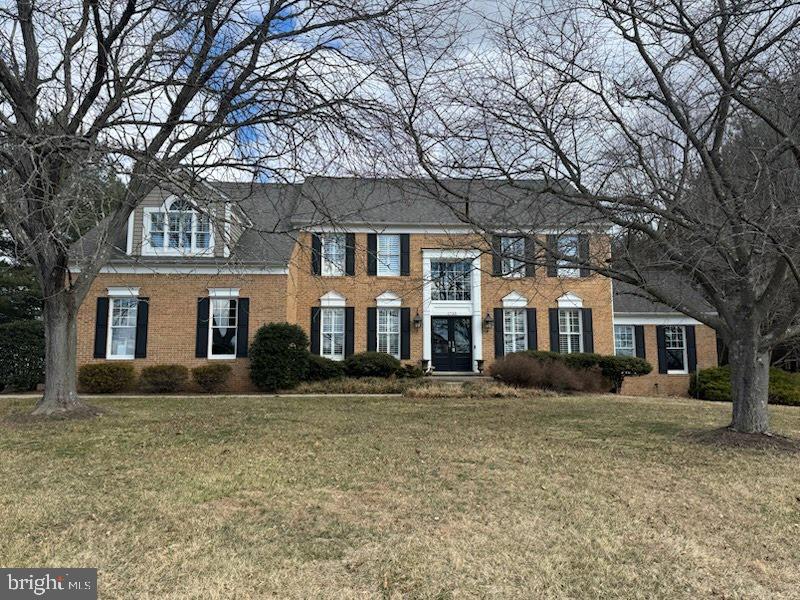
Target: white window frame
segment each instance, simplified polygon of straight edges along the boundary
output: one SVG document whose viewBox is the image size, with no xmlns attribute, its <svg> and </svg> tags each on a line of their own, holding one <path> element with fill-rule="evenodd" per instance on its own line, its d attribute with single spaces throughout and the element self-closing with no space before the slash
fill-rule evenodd
<svg viewBox="0 0 800 600">
<path fill-rule="evenodd" d="M 520 236 L 500 236 L 501 265 L 501 273 L 502 277 L 517 278 L 525 276 L 525 264 L 524 260 L 525 246 L 525 238 Z M 510 251 L 510 246 L 515 243 L 522 243 L 522 250 L 521 254 L 513 255 L 508 254 Z"/>
<path fill-rule="evenodd" d="M 523 308 L 504 308 L 502 312 L 503 320 L 502 326 L 503 328 L 503 340 L 504 354 L 506 355 L 511 353 L 523 351 L 528 349 L 527 309 Z M 512 327 L 516 329 L 521 321 L 522 327 L 522 348 L 517 348 L 518 339 L 520 332 L 516 330 L 509 331 L 506 327 L 507 323 L 506 315 L 512 315 Z M 511 343 L 509 346 L 509 339 Z"/>
<path fill-rule="evenodd" d="M 576 262 L 580 255 L 580 238 L 578 234 L 566 234 L 557 237 L 556 244 L 557 253 L 575 257 Z M 580 269 L 573 266 L 575 262 L 565 259 L 557 259 L 557 273 L 558 277 L 567 278 L 580 278 Z M 568 254 L 562 251 L 562 243 L 566 240 L 574 240 L 574 246 L 570 244 L 574 249 L 574 254 Z"/>
<path fill-rule="evenodd" d="M 320 272 L 322 276 L 333 277 L 345 276 L 346 272 L 347 250 L 347 236 L 343 233 L 324 233 L 319 235 L 320 241 Z M 327 258 L 326 253 L 326 247 L 331 243 L 328 241 L 335 237 L 341 239 L 341 245 L 342 251 L 340 264 Z"/>
<path fill-rule="evenodd" d="M 400 276 L 401 267 L 400 265 L 401 261 L 400 234 L 378 234 L 376 244 L 376 272 L 377 276 L 389 277 L 396 276 Z M 391 248 L 391 244 L 387 245 L 390 239 L 395 241 L 395 245 L 396 251 L 388 252 Z M 391 268 L 391 258 L 396 257 L 396 268 Z"/>
<path fill-rule="evenodd" d="M 581 310 L 576 308 L 559 308 L 558 313 L 559 337 L 559 352 L 561 352 L 561 340 L 562 336 L 567 336 L 567 354 L 578 353 L 583 353 L 583 331 Z M 562 330 L 562 314 L 566 315 L 568 313 L 577 313 L 577 331 Z M 572 336 L 578 335 L 578 349 L 572 347 Z M 567 315 L 565 321 L 569 329 L 569 318 Z"/>
<path fill-rule="evenodd" d="M 684 368 L 679 370 L 673 369 L 669 369 L 666 371 L 668 375 L 672 374 L 679 375 L 685 375 L 689 373 L 688 368 L 688 347 L 686 333 L 686 327 L 682 325 L 670 325 L 664 327 L 664 354 L 666 355 L 667 350 L 672 349 L 681 349 L 679 348 L 669 348 L 667 344 L 667 329 L 673 329 L 680 330 L 682 339 L 682 356 Z"/>
<path fill-rule="evenodd" d="M 378 307 L 376 311 L 376 350 L 393 356 L 399 360 L 401 355 L 401 316 L 399 308 L 385 307 Z M 381 312 L 394 314 L 397 326 L 396 332 L 387 328 L 381 329 Z M 387 351 L 392 346 L 388 336 L 396 337 L 396 343 L 397 353 Z M 386 349 L 381 350 L 381 336 L 387 336 L 387 341 Z M 387 322 L 389 321 L 387 317 Z"/>
<path fill-rule="evenodd" d="M 431 284 L 430 289 L 430 301 L 438 303 L 463 302 L 471 302 L 473 293 L 473 280 L 475 276 L 473 261 L 457 259 L 456 260 L 446 259 L 431 260 L 430 273 Z M 434 298 L 433 296 L 438 290 L 437 282 L 438 278 L 433 275 L 433 263 L 458 264 L 463 264 L 467 265 L 467 270 L 461 273 L 466 277 L 461 292 L 462 298 Z"/>
<path fill-rule="evenodd" d="M 136 332 L 138 321 L 138 295 L 126 295 L 118 293 L 114 293 L 109 289 L 110 294 L 109 299 L 109 307 L 107 321 L 106 359 L 111 360 L 131 360 L 135 359 L 136 339 Z M 133 337 L 134 341 L 133 352 L 129 354 L 120 355 L 112 354 L 112 345 L 113 331 L 120 328 L 133 329 L 134 334 Z M 117 326 L 113 326 L 114 310 L 114 304 L 121 301 L 133 301 L 135 314 L 133 325 Z"/>
<path fill-rule="evenodd" d="M 628 356 L 633 357 L 637 356 L 635 329 L 635 325 L 623 324 L 614 324 L 614 345 L 615 355 L 620 356 Z M 621 348 L 618 344 L 618 337 L 617 332 L 622 329 L 629 330 L 630 334 L 631 344 L 629 348 Z M 631 354 L 624 354 L 620 353 L 620 349 L 630 350 Z"/>
<path fill-rule="evenodd" d="M 337 361 L 341 361 L 345 359 L 346 327 L 346 313 L 345 308 L 336 306 L 329 306 L 320 308 L 320 356 Z M 325 332 L 325 326 L 330 314 L 341 314 L 341 322 L 342 326 L 341 331 L 333 330 L 329 332 Z M 341 335 L 341 354 L 337 354 L 332 351 L 335 349 L 335 336 Z M 331 352 L 325 353 L 325 335 L 330 333 L 331 337 Z"/>
<path fill-rule="evenodd" d="M 167 199 L 161 207 L 147 207 L 143 208 L 142 227 L 142 255 L 164 256 L 213 255 L 215 243 L 214 227 L 210 215 L 200 212 L 192 202 L 174 196 Z M 177 202 L 185 202 L 192 207 L 191 211 L 180 211 L 191 215 L 191 234 L 189 247 L 170 247 L 169 242 L 169 217 L 172 206 Z M 152 217 L 155 213 L 162 215 L 162 242 L 160 246 L 152 246 L 152 233 L 151 229 Z M 199 247 L 197 243 L 199 233 L 208 233 L 208 247 Z M 201 231 L 200 226 L 201 219 L 208 223 L 208 231 Z"/>
<path fill-rule="evenodd" d="M 236 358 L 236 351 L 238 343 L 239 306 L 238 289 L 236 294 L 214 294 L 209 298 L 208 333 L 208 345 L 207 358 L 213 360 L 231 360 Z M 220 301 L 228 303 L 234 301 L 236 306 L 233 326 L 234 334 L 233 347 L 235 351 L 231 354 L 213 354 L 213 332 L 215 328 L 213 318 L 215 301 Z"/>
</svg>

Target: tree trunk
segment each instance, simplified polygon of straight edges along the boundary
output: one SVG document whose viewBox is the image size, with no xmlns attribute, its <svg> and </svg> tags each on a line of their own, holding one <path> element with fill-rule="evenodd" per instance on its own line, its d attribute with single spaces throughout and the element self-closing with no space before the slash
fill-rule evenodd
<svg viewBox="0 0 800 600">
<path fill-rule="evenodd" d="M 77 394 L 76 381 L 77 309 L 70 294 L 64 290 L 51 295 L 45 294 L 43 309 L 46 348 L 45 357 L 45 391 L 33 413 L 46 415 L 61 414 L 87 408 Z"/>
<path fill-rule="evenodd" d="M 731 428 L 735 431 L 745 433 L 767 433 L 769 423 L 767 407 L 770 359 L 770 351 L 759 350 L 757 334 L 749 333 L 740 336 L 730 347 L 730 355 L 733 413 Z"/>
</svg>

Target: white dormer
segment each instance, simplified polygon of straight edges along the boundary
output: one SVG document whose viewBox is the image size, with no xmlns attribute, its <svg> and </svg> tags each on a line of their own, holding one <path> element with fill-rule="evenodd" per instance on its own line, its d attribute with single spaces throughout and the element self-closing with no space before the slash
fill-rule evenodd
<svg viewBox="0 0 800 600">
<path fill-rule="evenodd" d="M 386 291 L 375 298 L 377 306 L 382 307 L 400 307 L 402 302 L 401 298 L 396 294 L 390 291 Z"/>
<path fill-rule="evenodd" d="M 142 255 L 161 256 L 214 255 L 214 234 L 209 213 L 198 209 L 191 201 L 171 194 L 160 207 L 144 207 L 142 229 Z"/>
<path fill-rule="evenodd" d="M 346 298 L 342 295 L 337 292 L 333 291 L 329 291 L 320 298 L 320 306 L 325 307 L 346 307 Z"/>
<path fill-rule="evenodd" d="M 517 292 L 513 291 L 501 299 L 504 308 L 523 308 L 527 307 L 528 303 L 528 299 Z"/>
<path fill-rule="evenodd" d="M 578 296 L 571 292 L 568 292 L 563 295 L 557 299 L 558 307 L 561 308 L 583 308 L 582 299 Z"/>
</svg>

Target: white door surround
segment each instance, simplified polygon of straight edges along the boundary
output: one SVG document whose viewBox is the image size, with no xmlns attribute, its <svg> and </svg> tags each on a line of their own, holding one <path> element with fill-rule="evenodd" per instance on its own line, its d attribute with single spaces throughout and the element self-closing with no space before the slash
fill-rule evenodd
<svg viewBox="0 0 800 600">
<path fill-rule="evenodd" d="M 428 249 L 423 251 L 423 308 L 422 323 L 423 345 L 423 359 L 431 361 L 432 357 L 431 338 L 431 316 L 470 316 L 472 325 L 472 372 L 478 372 L 477 361 L 483 359 L 482 352 L 482 316 L 480 279 L 481 275 L 480 260 L 481 254 L 480 250 L 455 249 Z M 471 300 L 463 301 L 431 301 L 431 260 L 470 260 L 472 264 L 472 270 L 470 276 L 470 292 Z"/>
</svg>

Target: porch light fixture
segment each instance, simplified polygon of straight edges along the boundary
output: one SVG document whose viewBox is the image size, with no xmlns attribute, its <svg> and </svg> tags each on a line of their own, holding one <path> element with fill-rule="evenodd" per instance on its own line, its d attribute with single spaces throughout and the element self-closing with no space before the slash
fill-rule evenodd
<svg viewBox="0 0 800 600">
<path fill-rule="evenodd" d="M 421 328 L 422 323 L 422 319 L 418 311 L 417 311 L 415 316 L 413 320 L 414 327 L 417 329 Z"/>
<path fill-rule="evenodd" d="M 483 321 L 484 325 L 484 329 L 487 331 L 491 329 L 492 328 L 494 324 L 494 320 L 490 312 L 487 311 L 487 313 Z"/>
</svg>

